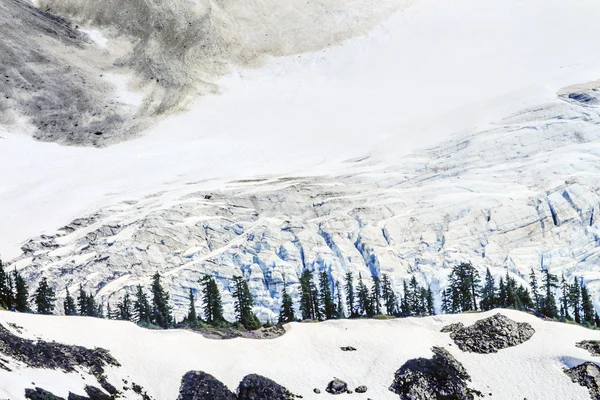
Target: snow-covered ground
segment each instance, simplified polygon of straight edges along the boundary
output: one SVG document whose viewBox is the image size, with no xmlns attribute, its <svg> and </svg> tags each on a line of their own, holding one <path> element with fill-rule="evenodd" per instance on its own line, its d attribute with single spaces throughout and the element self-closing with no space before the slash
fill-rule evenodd
<svg viewBox="0 0 600 400">
<path fill-rule="evenodd" d="M 210 373 L 233 390 L 245 375 L 255 373 L 271 378 L 305 399 L 334 398 L 323 390 L 334 376 L 345 380 L 352 389 L 360 385 L 367 385 L 368 393 L 353 394 L 351 398 L 398 399 L 388 388 L 393 381 L 394 373 L 408 359 L 419 357 L 431 358 L 431 346 L 443 346 L 463 365 L 472 378 L 471 387 L 484 393 L 484 397 L 502 400 L 526 399 L 531 400 L 566 399 L 575 400 L 590 399 L 587 390 L 571 381 L 562 369 L 597 359 L 584 350 L 574 346 L 580 340 L 600 340 L 600 333 L 576 326 L 552 322 L 544 322 L 528 314 L 502 309 L 503 314 L 516 321 L 530 323 L 536 332 L 528 342 L 491 354 L 464 353 L 455 346 L 447 333 L 439 333 L 441 328 L 450 323 L 461 322 L 467 325 L 498 312 L 492 311 L 480 314 L 449 315 L 381 321 L 371 320 L 348 320 L 286 325 L 286 335 L 271 340 L 234 339 L 230 340 L 211 340 L 191 332 L 178 330 L 156 331 L 142 329 L 129 322 L 104 320 L 82 317 L 39 316 L 0 312 L 0 324 L 17 333 L 7 322 L 23 327 L 22 336 L 109 350 L 122 366 L 108 368 L 108 381 L 121 386 L 122 379 L 141 384 L 154 399 L 176 399 L 181 378 L 189 370 L 200 370 Z M 86 372 L 66 374 L 60 371 L 31 369 L 12 362 L 13 373 L 0 369 L 0 398 L 23 399 L 24 388 L 41 387 L 66 398 L 69 391 L 83 395 L 83 385 L 94 381 Z M 342 352 L 340 346 L 354 346 L 357 352 Z M 317 396 L 311 391 L 318 387 L 323 392 Z M 133 396 L 130 390 L 124 396 Z"/>
</svg>

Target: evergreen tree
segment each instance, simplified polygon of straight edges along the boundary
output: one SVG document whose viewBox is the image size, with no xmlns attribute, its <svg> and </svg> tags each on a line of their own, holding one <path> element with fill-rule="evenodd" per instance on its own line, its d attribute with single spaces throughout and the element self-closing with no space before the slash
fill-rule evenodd
<svg viewBox="0 0 600 400">
<path fill-rule="evenodd" d="M 135 315 L 138 324 L 147 325 L 152 323 L 152 310 L 148 298 L 141 285 L 137 285 L 136 298 L 133 305 Z"/>
<path fill-rule="evenodd" d="M 430 286 L 428 286 L 424 293 L 425 295 L 425 311 L 426 315 L 435 315 L 435 311 L 434 298 L 433 293 Z"/>
<path fill-rule="evenodd" d="M 373 314 L 377 315 L 381 314 L 381 300 L 382 296 L 381 283 L 380 278 L 374 275 L 372 277 L 373 284 L 371 290 L 371 305 Z"/>
<path fill-rule="evenodd" d="M 535 309 L 539 313 L 541 309 L 541 298 L 539 290 L 539 287 L 536 275 L 534 269 L 532 268 L 529 276 L 530 280 L 530 284 L 531 292 Z"/>
<path fill-rule="evenodd" d="M 77 308 L 74 300 L 69 291 L 68 286 L 66 289 L 66 297 L 63 303 L 64 311 L 64 312 L 66 316 L 70 316 L 77 315 Z"/>
<path fill-rule="evenodd" d="M 293 306 L 293 301 L 291 295 L 287 292 L 286 283 L 284 279 L 281 295 L 282 300 L 281 301 L 281 308 L 278 322 L 281 324 L 285 323 L 294 322 L 296 318 L 295 317 L 295 312 Z"/>
<path fill-rule="evenodd" d="M 441 306 L 442 308 L 442 312 L 447 314 L 452 313 L 454 312 L 452 306 L 452 302 L 451 298 L 452 292 L 451 288 L 446 288 L 446 289 L 442 291 L 442 302 Z"/>
<path fill-rule="evenodd" d="M 169 305 L 169 293 L 165 291 L 160 282 L 160 275 L 157 271 L 153 276 L 153 281 L 151 289 L 153 297 L 153 319 L 155 324 L 163 328 L 169 328 L 173 323 L 173 319 L 170 306 Z"/>
<path fill-rule="evenodd" d="M 345 318 L 344 308 L 342 299 L 341 290 L 341 285 L 339 281 L 336 281 L 335 285 L 336 293 L 337 304 L 336 305 L 336 317 L 337 319 L 341 319 Z"/>
<path fill-rule="evenodd" d="M 193 324 L 197 324 L 198 320 L 196 311 L 194 295 L 191 287 L 189 290 L 189 303 L 188 314 L 186 319 L 188 323 Z"/>
<path fill-rule="evenodd" d="M 206 322 L 213 325 L 220 325 L 224 323 L 225 319 L 223 315 L 223 309 L 221 295 L 216 281 L 213 277 L 205 276 L 199 281 L 203 286 L 202 290 L 203 302 L 204 304 L 203 309 Z"/>
<path fill-rule="evenodd" d="M 134 317 L 134 307 L 131 300 L 130 296 L 127 292 L 121 301 L 117 305 L 117 319 L 129 321 L 133 321 Z M 110 311 L 107 311 L 109 315 L 110 315 Z"/>
<path fill-rule="evenodd" d="M 516 295 L 517 301 L 516 308 L 519 310 L 526 310 L 534 307 L 534 302 L 527 288 L 521 285 L 519 285 L 516 291 Z"/>
<path fill-rule="evenodd" d="M 324 269 L 320 273 L 319 284 L 319 288 L 320 302 L 322 309 L 321 313 L 325 319 L 333 319 L 335 316 L 335 304 L 333 298 L 328 274 Z"/>
<path fill-rule="evenodd" d="M 240 276 L 233 276 L 234 286 L 233 296 L 235 300 L 234 308 L 237 316 L 237 321 L 247 329 L 252 330 L 260 328 L 261 324 L 260 322 L 252 310 L 254 303 L 253 295 L 251 294 L 246 281 Z"/>
<path fill-rule="evenodd" d="M 579 284 L 576 277 L 574 277 L 574 281 L 572 285 L 570 285 L 569 301 L 569 305 L 573 311 L 573 316 L 576 323 L 581 323 L 581 292 Z"/>
<path fill-rule="evenodd" d="M 348 310 L 348 314 L 351 319 L 357 316 L 355 305 L 355 293 L 354 289 L 353 276 L 352 272 L 348 272 L 346 275 L 345 293 L 346 295 L 346 305 Z"/>
<path fill-rule="evenodd" d="M 496 307 L 496 292 L 495 281 L 488 267 L 485 276 L 484 282 L 485 281 L 482 291 L 482 294 L 480 306 L 483 311 L 487 311 L 492 309 Z"/>
<path fill-rule="evenodd" d="M 503 277 L 500 277 L 498 287 L 498 295 L 497 299 L 496 304 L 499 307 L 507 307 L 507 292 Z"/>
<path fill-rule="evenodd" d="M 559 313 L 556 304 L 554 293 L 553 294 L 554 289 L 558 288 L 558 279 L 556 275 L 550 273 L 549 269 L 542 269 L 543 278 L 543 282 L 545 290 L 545 295 L 543 299 L 543 306 L 541 311 L 545 315 L 550 318 L 557 318 Z"/>
<path fill-rule="evenodd" d="M 84 316 L 88 315 L 88 297 L 86 293 L 83 288 L 82 284 L 79 285 L 79 290 L 77 300 L 77 305 L 79 313 L 79 315 Z"/>
<path fill-rule="evenodd" d="M 417 281 L 415 276 L 412 276 L 409 282 L 407 295 L 407 302 L 409 314 L 413 316 L 421 315 L 422 309 L 420 299 L 420 289 Z"/>
<path fill-rule="evenodd" d="M 481 282 L 478 271 L 469 263 L 462 263 L 454 267 L 449 277 L 449 286 L 450 290 L 449 294 L 453 312 L 459 312 L 477 310 L 477 300 L 479 295 Z"/>
<path fill-rule="evenodd" d="M 382 280 L 382 298 L 387 315 L 394 315 L 396 312 L 396 308 L 397 298 L 395 293 L 394 293 L 392 285 L 388 275 L 383 273 Z"/>
<path fill-rule="evenodd" d="M 85 297 L 86 302 L 85 309 L 85 315 L 92 317 L 98 317 L 102 314 L 99 311 L 99 306 L 96 302 L 94 296 L 91 294 L 86 294 Z"/>
<path fill-rule="evenodd" d="M 371 304 L 369 291 L 367 287 L 363 282 L 361 274 L 359 272 L 359 280 L 357 288 L 357 304 L 360 315 L 365 315 L 369 316 L 369 317 L 373 315 Z"/>
<path fill-rule="evenodd" d="M 569 313 L 569 300 L 570 286 L 566 281 L 563 273 L 561 277 L 561 282 L 560 289 L 561 287 L 560 308 L 560 317 L 565 320 L 571 320 L 571 317 Z"/>
<path fill-rule="evenodd" d="M 302 273 L 300 279 L 300 298 L 301 296 L 300 309 L 303 320 L 318 320 L 320 317 L 320 312 L 318 309 L 318 295 L 316 287 L 313 280 L 313 274 L 306 268 Z"/>
<path fill-rule="evenodd" d="M 506 294 L 504 307 L 520 310 L 523 308 L 521 304 L 517 295 L 517 284 L 516 280 L 509 275 L 508 269 L 507 268 L 504 284 L 505 282 L 505 292 Z"/>
<path fill-rule="evenodd" d="M 29 294 L 28 287 L 25 280 L 19 272 L 18 273 L 15 268 L 13 275 L 13 278 L 15 287 L 15 291 L 14 306 L 15 310 L 19 312 L 30 312 L 29 303 Z"/>
<path fill-rule="evenodd" d="M 43 277 L 34 295 L 34 300 L 36 308 L 38 314 L 46 314 L 48 315 L 53 313 L 55 301 L 55 293 L 53 289 L 48 285 L 47 278 Z"/>
<path fill-rule="evenodd" d="M 583 324 L 594 325 L 595 311 L 592 299 L 587 288 L 585 284 L 581 280 L 581 302 L 583 314 Z"/>
<path fill-rule="evenodd" d="M 0 306 L 7 310 L 12 310 L 14 305 L 12 282 L 9 272 L 6 272 L 3 266 L 2 260 L 0 260 Z"/>
<path fill-rule="evenodd" d="M 594 323 L 597 328 L 600 328 L 600 317 L 596 311 L 594 319 Z"/>
<path fill-rule="evenodd" d="M 401 315 L 403 317 L 407 317 L 411 315 L 412 311 L 410 305 L 410 291 L 407 283 L 405 279 L 403 282 L 403 290 L 400 307 Z"/>
</svg>

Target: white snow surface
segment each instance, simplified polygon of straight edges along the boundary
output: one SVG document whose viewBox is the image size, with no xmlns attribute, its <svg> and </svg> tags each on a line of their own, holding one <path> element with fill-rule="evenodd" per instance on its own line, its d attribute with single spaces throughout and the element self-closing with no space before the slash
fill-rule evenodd
<svg viewBox="0 0 600 400">
<path fill-rule="evenodd" d="M 200 98 L 186 112 L 161 122 L 142 138 L 103 149 L 63 147 L 36 141 L 15 132 L 2 132 L 0 143 L 0 250 L 5 258 L 14 256 L 25 239 L 43 232 L 50 232 L 74 218 L 122 200 L 133 199 L 162 190 L 181 187 L 183 183 L 210 180 L 215 186 L 231 179 L 264 175 L 327 173 L 345 168 L 339 161 L 367 155 L 388 165 L 416 148 L 437 143 L 448 134 L 495 120 L 509 112 L 553 98 L 556 90 L 564 85 L 584 82 L 600 76 L 600 58 L 592 51 L 600 34 L 600 7 L 596 0 L 579 0 L 575 3 L 560 0 L 415 0 L 368 34 L 316 53 L 273 59 L 256 70 L 239 70 L 219 81 L 222 94 Z"/>
<path fill-rule="evenodd" d="M 333 376 L 345 380 L 352 389 L 360 385 L 367 385 L 368 393 L 352 394 L 353 398 L 398 399 L 389 389 L 395 373 L 408 359 L 420 357 L 431 358 L 431 346 L 443 346 L 464 366 L 472 378 L 471 387 L 500 400 L 528 399 L 533 400 L 563 399 L 578 400 L 590 399 L 587 389 L 572 382 L 563 370 L 587 361 L 599 361 L 585 350 L 575 347 L 577 341 L 600 339 L 600 333 L 577 326 L 543 321 L 531 315 L 511 310 L 495 310 L 482 313 L 387 320 L 344 320 L 319 323 L 295 323 L 286 325 L 286 334 L 276 339 L 264 340 L 247 339 L 213 340 L 192 332 L 179 330 L 146 330 L 128 322 L 78 317 L 42 316 L 0 312 L 0 323 L 6 327 L 8 322 L 20 326 L 25 337 L 107 349 L 122 366 L 107 368 L 107 380 L 121 389 L 122 379 L 142 385 L 154 399 L 161 400 L 177 398 L 181 377 L 190 370 L 200 370 L 209 373 L 234 390 L 245 375 L 255 373 L 271 378 L 305 399 L 337 398 L 323 391 Z M 491 354 L 466 353 L 459 350 L 446 333 L 440 333 L 441 327 L 458 321 L 468 325 L 499 312 L 516 321 L 530 323 L 536 331 L 532 338 L 522 344 Z M 69 391 L 84 395 L 83 386 L 95 380 L 84 371 L 67 374 L 60 371 L 33 369 L 12 362 L 13 373 L 0 369 L 0 398 L 23 399 L 24 389 L 38 386 L 66 398 Z M 340 346 L 354 346 L 357 352 L 342 352 Z M 138 399 L 130 390 L 124 392 L 124 398 Z M 320 388 L 322 393 L 316 396 L 312 388 Z"/>
</svg>

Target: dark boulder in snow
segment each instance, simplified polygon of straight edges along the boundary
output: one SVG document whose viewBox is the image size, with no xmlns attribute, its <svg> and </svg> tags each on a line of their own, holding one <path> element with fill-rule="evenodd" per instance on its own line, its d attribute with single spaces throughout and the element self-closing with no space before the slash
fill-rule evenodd
<svg viewBox="0 0 600 400">
<path fill-rule="evenodd" d="M 471 352 L 484 354 L 489 353 L 494 353 L 499 350 L 518 345 L 530 339 L 536 331 L 529 324 L 516 322 L 499 313 L 491 317 L 477 321 L 476 323 L 468 327 L 459 327 L 455 324 L 443 328 L 442 331 L 450 331 L 450 336 L 462 351 Z"/>
<path fill-rule="evenodd" d="M 594 340 L 586 340 L 585 341 L 577 342 L 575 346 L 586 350 L 592 355 L 595 356 L 600 356 L 600 341 Z"/>
<path fill-rule="evenodd" d="M 326 389 L 327 392 L 331 394 L 339 394 L 346 393 L 348 392 L 348 388 L 347 383 L 337 378 L 334 378 L 328 385 Z"/>
<path fill-rule="evenodd" d="M 37 387 L 34 389 L 25 389 L 25 398 L 31 400 L 66 400 L 63 398 L 55 395 L 41 388 Z"/>
<path fill-rule="evenodd" d="M 112 397 L 104 392 L 99 388 L 93 386 L 87 385 L 86 385 L 84 389 L 88 396 L 90 400 L 110 400 L 113 398 Z"/>
<path fill-rule="evenodd" d="M 366 393 L 367 391 L 367 386 L 363 385 L 359 386 L 355 389 L 356 394 L 357 393 Z"/>
<path fill-rule="evenodd" d="M 570 369 L 565 370 L 565 372 L 571 379 L 575 383 L 588 388 L 592 400 L 600 400 L 600 368 L 595 363 L 589 362 L 584 363 Z"/>
<path fill-rule="evenodd" d="M 343 346 L 339 348 L 343 351 L 356 351 L 357 349 L 351 346 Z"/>
<path fill-rule="evenodd" d="M 454 323 L 446 326 L 441 329 L 441 332 L 444 333 L 449 333 L 454 332 L 463 328 L 464 328 L 464 324 L 460 322 L 456 323 Z"/>
<path fill-rule="evenodd" d="M 472 400 L 478 392 L 468 387 L 466 383 L 472 379 L 463 366 L 445 349 L 433 346 L 432 350 L 434 354 L 431 359 L 420 358 L 408 360 L 396 373 L 394 380 L 389 390 L 399 395 L 402 400 L 448 400 L 453 399 Z"/>
<path fill-rule="evenodd" d="M 285 400 L 294 399 L 298 397 L 284 387 L 269 379 L 260 375 L 254 374 L 250 374 L 243 378 L 239 385 L 237 392 L 238 394 L 238 400 Z"/>
<path fill-rule="evenodd" d="M 178 400 L 237 400 L 236 396 L 221 382 L 211 375 L 201 371 L 189 371 L 183 376 L 180 387 Z"/>
</svg>

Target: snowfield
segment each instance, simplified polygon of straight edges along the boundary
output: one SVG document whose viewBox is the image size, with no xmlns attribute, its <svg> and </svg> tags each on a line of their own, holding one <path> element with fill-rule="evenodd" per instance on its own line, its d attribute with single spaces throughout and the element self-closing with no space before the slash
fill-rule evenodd
<svg viewBox="0 0 600 400">
<path fill-rule="evenodd" d="M 211 374 L 234 390 L 245 375 L 255 372 L 268 377 L 307 399 L 335 398 L 324 391 L 328 382 L 335 377 L 345 380 L 352 389 L 360 385 L 368 385 L 366 394 L 353 394 L 351 398 L 398 399 L 397 395 L 389 391 L 395 372 L 408 359 L 419 357 L 431 358 L 431 346 L 443 346 L 463 365 L 473 379 L 469 386 L 484 393 L 486 398 L 505 400 L 523 399 L 536 400 L 558 399 L 589 400 L 587 389 L 572 382 L 562 369 L 595 359 L 586 351 L 574 346 L 577 341 L 600 339 L 600 333 L 577 326 L 542 321 L 528 314 L 509 310 L 499 311 L 515 321 L 531 323 L 536 332 L 528 342 L 491 354 L 464 353 L 455 346 L 447 333 L 438 332 L 444 326 L 458 321 L 468 325 L 499 312 L 495 310 L 479 314 L 445 315 L 382 321 L 372 320 L 344 320 L 319 323 L 295 323 L 286 325 L 286 334 L 276 339 L 266 340 L 239 339 L 212 340 L 191 332 L 178 330 L 160 331 L 146 330 L 128 322 L 103 320 L 83 317 L 40 316 L 0 312 L 0 324 L 17 333 L 7 322 L 23 327 L 22 336 L 108 349 L 122 366 L 107 369 L 108 380 L 121 390 L 122 379 L 141 384 L 153 398 L 163 400 L 177 398 L 181 377 L 189 370 L 201 370 Z M 0 398 L 23 399 L 24 389 L 38 386 L 65 398 L 69 391 L 83 395 L 83 383 L 93 383 L 95 379 L 84 372 L 67 374 L 59 371 L 30 369 L 11 361 L 12 373 L 0 369 Z M 354 346 L 357 352 L 342 352 L 340 346 Z M 138 398 L 129 390 L 124 398 Z M 312 388 L 320 388 L 322 393 L 316 396 Z"/>
</svg>

